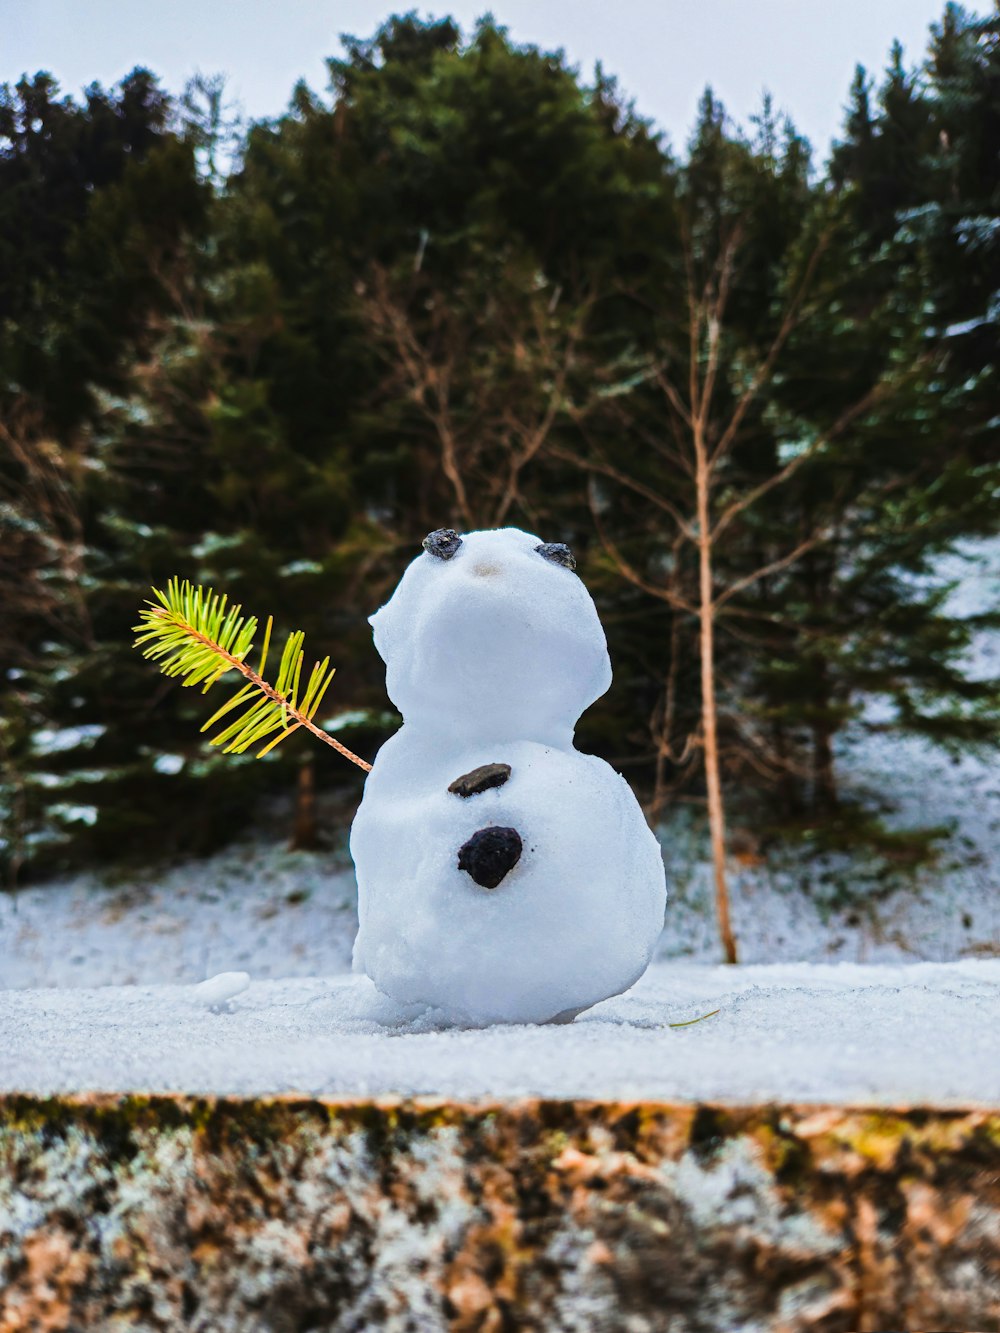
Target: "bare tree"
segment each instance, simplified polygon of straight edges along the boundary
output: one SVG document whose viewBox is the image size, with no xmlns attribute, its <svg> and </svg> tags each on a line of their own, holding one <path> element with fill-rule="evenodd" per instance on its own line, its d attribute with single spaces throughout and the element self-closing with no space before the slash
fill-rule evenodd
<svg viewBox="0 0 1000 1333">
<path fill-rule="evenodd" d="M 662 707 L 653 718 L 658 778 L 653 808 L 663 800 L 665 764 L 684 765 L 699 751 L 703 760 L 718 926 L 726 962 L 735 963 L 739 955 L 731 919 L 719 729 L 719 680 L 716 637 L 719 621 L 739 595 L 762 580 L 788 569 L 830 536 L 826 528 L 814 528 L 788 549 L 720 587 L 717 557 L 721 544 L 736 531 L 738 520 L 882 401 L 899 384 L 899 378 L 881 377 L 825 429 L 818 429 L 764 480 L 738 490 L 724 468 L 740 438 L 747 416 L 766 387 L 771 386 L 790 336 L 811 315 L 806 302 L 828 243 L 827 233 L 819 236 L 790 291 L 776 329 L 751 373 L 736 365 L 724 338 L 743 237 L 739 223 L 731 224 L 704 281 L 698 282 L 691 237 L 682 236 L 687 343 L 683 360 L 662 355 L 649 360 L 643 378 L 657 388 L 662 408 L 662 429 L 652 431 L 631 410 L 629 392 L 611 395 L 619 427 L 636 431 L 683 485 L 672 490 L 647 483 L 611 461 L 591 430 L 597 397 L 575 413 L 588 448 L 582 457 L 556 445 L 553 453 L 590 471 L 591 510 L 602 542 L 620 576 L 674 611 L 673 642 Z M 666 573 L 654 577 L 631 562 L 610 535 L 596 496 L 595 479 L 622 488 L 649 505 L 673 531 Z M 700 665 L 700 723 L 679 747 L 673 740 L 679 618 L 686 615 L 696 622 Z M 743 718 L 741 730 L 756 767 L 769 762 L 760 757 L 761 741 Z M 675 360 L 687 366 L 684 382 L 676 380 Z M 694 554 L 687 573 L 681 557 L 685 547 Z"/>
<path fill-rule="evenodd" d="M 521 478 L 543 452 L 559 419 L 564 419 L 592 302 L 590 296 L 567 306 L 560 288 L 526 265 L 504 257 L 487 274 L 469 274 L 446 285 L 423 270 L 421 249 L 412 272 L 400 278 L 377 264 L 359 290 L 361 312 L 388 369 L 378 392 L 382 400 L 395 397 L 407 405 L 437 461 L 432 470 L 444 478 L 456 523 L 465 528 L 502 526 L 525 502 Z"/>
</svg>

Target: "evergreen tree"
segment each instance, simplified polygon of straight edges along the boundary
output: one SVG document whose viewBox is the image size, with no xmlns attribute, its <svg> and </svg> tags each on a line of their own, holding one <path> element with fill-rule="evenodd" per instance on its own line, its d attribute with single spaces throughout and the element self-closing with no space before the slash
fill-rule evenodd
<svg viewBox="0 0 1000 1333">
<path fill-rule="evenodd" d="M 389 726 L 365 620 L 430 527 L 512 521 L 572 543 L 599 601 L 616 665 L 615 691 L 585 719 L 583 742 L 655 783 L 655 802 L 706 790 L 699 493 L 709 501 L 716 754 L 720 791 L 749 793 L 740 818 L 889 840 L 838 788 L 837 736 L 873 691 L 894 701 L 887 721 L 960 747 L 994 735 L 992 686 L 964 680 L 960 660 L 970 627 L 956 622 L 927 576 L 958 539 L 995 530 L 998 273 L 998 23 L 949 4 L 920 69 L 895 46 L 880 82 L 858 71 L 828 180 L 812 178 L 808 145 L 768 99 L 743 135 L 707 91 L 687 153 L 675 158 L 600 71 L 587 87 L 559 54 L 518 46 L 490 19 L 465 39 L 454 22 L 396 16 L 331 64 L 328 96 L 297 87 L 286 115 L 237 134 L 220 79 L 201 79 L 172 103 L 145 70 L 74 103 L 43 74 L 0 93 L 0 796 L 8 873 L 27 857 L 40 868 L 82 853 L 209 848 L 241 823 L 255 793 L 289 789 L 307 752 L 321 782 L 349 782 L 341 761 L 291 741 L 258 765 L 205 751 L 197 739 L 198 697 L 164 688 L 128 647 L 138 596 L 175 573 L 224 588 L 248 607 L 272 606 L 339 663 L 321 723 L 355 730 L 351 744 L 368 757 Z M 695 386 L 709 476 L 701 489 L 690 456 Z"/>
<path fill-rule="evenodd" d="M 123 391 L 136 355 L 151 344 L 153 319 L 170 304 L 170 276 L 187 234 L 202 225 L 205 195 L 194 176 L 190 149 L 167 129 L 168 102 L 148 72 L 138 70 L 111 93 L 92 85 L 82 106 L 58 95 L 48 75 L 23 80 L 0 94 L 0 252 L 4 257 L 0 282 L 0 414 L 0 574 L 5 614 L 0 646 L 0 819 L 6 830 L 1 853 L 9 873 L 31 852 L 36 862 L 92 832 L 99 812 L 93 794 L 109 805 L 104 779 L 117 768 L 113 665 L 125 621 L 104 623 L 108 589 L 101 575 L 105 528 L 116 520 L 98 506 L 110 462 L 99 437 L 109 396 Z M 100 646 L 107 633 L 114 641 L 110 659 Z"/>
<path fill-rule="evenodd" d="M 955 300 L 960 288 L 941 258 L 954 253 L 954 190 L 942 184 L 949 152 L 932 84 L 905 69 L 897 43 L 879 95 L 877 113 L 870 112 L 863 76 L 856 78 L 843 141 L 834 153 L 833 168 L 852 226 L 837 264 L 837 318 L 812 325 L 821 338 L 811 354 L 842 382 L 860 353 L 866 364 L 887 346 L 919 368 L 887 413 L 860 424 L 838 450 L 812 464 L 802 477 L 799 496 L 813 525 L 839 490 L 850 499 L 840 517 L 823 519 L 832 536 L 824 551 L 809 554 L 783 593 L 805 611 L 796 641 L 764 666 L 774 677 L 768 716 L 795 729 L 809 723 L 811 782 L 806 791 L 811 821 L 826 820 L 828 837 L 858 838 L 858 812 L 841 811 L 833 763 L 833 737 L 868 694 L 884 694 L 894 702 L 891 726 L 920 731 L 947 745 L 993 740 L 998 736 L 996 683 L 967 681 L 961 663 L 972 626 L 947 614 L 943 589 L 925 590 L 936 560 L 960 538 L 996 530 L 997 452 L 984 429 L 985 386 L 994 374 L 992 361 L 983 357 L 972 375 L 956 353 Z M 955 38 L 961 16 L 951 6 L 943 28 Z M 885 846 L 891 840 L 861 814 L 865 831 Z M 799 817 L 806 813 L 802 799 L 791 801 L 789 811 Z M 774 601 L 764 611 L 773 619 L 781 609 Z"/>
</svg>

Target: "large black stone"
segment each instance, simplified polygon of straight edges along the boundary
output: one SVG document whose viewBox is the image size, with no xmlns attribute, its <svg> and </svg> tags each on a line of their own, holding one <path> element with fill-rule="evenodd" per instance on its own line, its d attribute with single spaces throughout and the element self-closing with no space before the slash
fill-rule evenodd
<svg viewBox="0 0 1000 1333">
<path fill-rule="evenodd" d="M 479 830 L 463 845 L 458 854 L 458 867 L 466 871 L 477 884 L 488 889 L 496 888 L 520 859 L 523 843 L 517 831 L 509 827 L 488 826 Z"/>
<path fill-rule="evenodd" d="M 501 786 L 511 777 L 511 766 L 504 763 L 490 763 L 478 767 L 462 775 L 449 784 L 448 791 L 465 799 L 489 789 Z"/>
</svg>

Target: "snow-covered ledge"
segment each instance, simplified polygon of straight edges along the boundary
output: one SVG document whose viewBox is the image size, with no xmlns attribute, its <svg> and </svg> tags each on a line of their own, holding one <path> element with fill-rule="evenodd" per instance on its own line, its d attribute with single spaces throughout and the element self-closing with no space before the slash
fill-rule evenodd
<svg viewBox="0 0 1000 1333">
<path fill-rule="evenodd" d="M 429 1095 L 468 1099 L 522 1097 L 818 1102 L 870 1104 L 1000 1105 L 1000 958 L 900 965 L 779 963 L 740 967 L 656 963 L 631 991 L 595 1006 L 567 1025 L 500 1025 L 487 1028 L 456 1027 L 434 1010 L 387 1000 L 363 977 L 251 979 L 230 972 L 196 985 L 104 986 L 0 991 L 0 1090 L 47 1095 L 89 1090 L 252 1096 L 288 1093 L 325 1096 Z"/>
<path fill-rule="evenodd" d="M 433 1013 L 388 1002 L 363 977 L 256 982 L 231 973 L 197 985 L 0 991 L 0 1332 L 128 1327 L 225 1333 L 342 1329 L 743 1330 L 747 1333 L 861 1333 L 895 1329 L 1000 1329 L 1000 961 L 949 964 L 719 967 L 656 965 L 634 989 L 563 1026 L 443 1027 Z"/>
<path fill-rule="evenodd" d="M 84 1096 L 49 1099 L 9 1094 L 0 1103 L 0 1330 L 137 1328 L 227 1331 L 322 1329 L 724 1329 L 862 1333 L 890 1328 L 988 1330 L 1000 1327 L 1000 1115 L 982 1110 L 530 1100 L 467 1104 L 430 1100 L 218 1099 Z"/>
</svg>

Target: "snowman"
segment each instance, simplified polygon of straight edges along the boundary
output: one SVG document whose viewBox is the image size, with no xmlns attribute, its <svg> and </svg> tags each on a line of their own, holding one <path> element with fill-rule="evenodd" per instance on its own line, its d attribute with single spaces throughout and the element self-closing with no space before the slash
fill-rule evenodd
<svg viewBox="0 0 1000 1333">
<path fill-rule="evenodd" d="M 661 852 L 627 783 L 605 761 L 574 749 L 574 727 L 582 712 L 608 689 L 612 676 L 606 641 L 592 598 L 576 574 L 571 550 L 515 528 L 463 534 L 445 528 L 429 535 L 388 602 L 371 619 L 376 647 L 386 663 L 387 693 L 403 715 L 403 725 L 376 756 L 350 836 L 359 889 L 359 926 L 353 966 L 395 1001 L 427 1005 L 458 1024 L 567 1022 L 595 1003 L 628 989 L 645 971 L 662 925 L 666 894 Z"/>
</svg>

